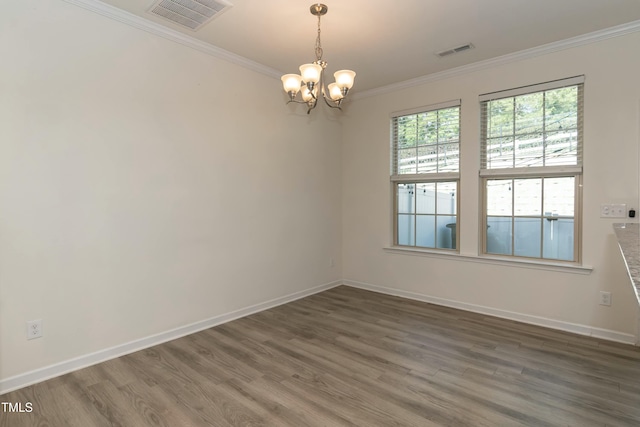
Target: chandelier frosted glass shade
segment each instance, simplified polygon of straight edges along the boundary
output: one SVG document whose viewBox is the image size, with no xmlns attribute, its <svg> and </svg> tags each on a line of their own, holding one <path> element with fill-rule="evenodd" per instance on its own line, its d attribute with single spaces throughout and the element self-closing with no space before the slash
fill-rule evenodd
<svg viewBox="0 0 640 427">
<path fill-rule="evenodd" d="M 311 14 L 318 17 L 318 28 L 315 48 L 316 60 L 312 63 L 304 64 L 299 67 L 300 75 L 294 74 L 286 74 L 281 77 L 284 90 L 289 96 L 288 103 L 302 103 L 308 106 L 307 114 L 316 107 L 318 99 L 322 98 L 328 107 L 340 109 L 343 100 L 353 86 L 356 73 L 351 70 L 341 70 L 334 73 L 335 82 L 331 83 L 325 89 L 325 71 L 327 64 L 322 58 L 321 33 L 320 24 L 321 16 L 325 14 L 328 9 L 326 5 L 318 3 L 310 7 Z M 300 91 L 300 101 L 297 95 Z"/>
<path fill-rule="evenodd" d="M 323 69 L 322 66 L 314 63 L 310 64 L 305 64 L 299 67 L 301 75 L 302 82 L 307 83 L 319 83 Z"/>
<path fill-rule="evenodd" d="M 311 90 L 305 85 L 306 86 L 302 86 L 301 94 L 302 100 L 306 103 L 311 102 L 315 99 L 316 99 L 317 94 L 312 90 Z"/>
<path fill-rule="evenodd" d="M 328 85 L 329 95 L 332 100 L 336 101 L 341 99 L 344 97 L 341 89 L 336 82 L 335 82 Z"/>
<path fill-rule="evenodd" d="M 300 75 L 294 74 L 286 74 L 281 77 L 284 89 L 288 93 L 293 92 L 295 96 L 301 87 L 301 83 L 302 79 Z"/>
<path fill-rule="evenodd" d="M 353 86 L 356 73 L 350 70 L 341 70 L 334 73 L 334 77 L 338 86 L 342 89 L 351 89 Z"/>
</svg>

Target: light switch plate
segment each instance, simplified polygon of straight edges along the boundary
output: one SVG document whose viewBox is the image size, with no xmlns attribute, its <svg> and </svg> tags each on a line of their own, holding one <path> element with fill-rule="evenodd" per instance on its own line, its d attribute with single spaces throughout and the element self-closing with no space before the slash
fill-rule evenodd
<svg viewBox="0 0 640 427">
<path fill-rule="evenodd" d="M 627 212 L 626 204 L 602 204 L 600 208 L 600 218 L 626 218 Z"/>
</svg>

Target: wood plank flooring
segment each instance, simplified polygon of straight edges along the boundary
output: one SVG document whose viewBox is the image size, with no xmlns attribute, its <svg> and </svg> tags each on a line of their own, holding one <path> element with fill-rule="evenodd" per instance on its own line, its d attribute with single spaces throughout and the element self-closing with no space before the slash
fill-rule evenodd
<svg viewBox="0 0 640 427">
<path fill-rule="evenodd" d="M 500 426 L 640 426 L 640 348 L 613 343 L 496 318 L 340 286 L 300 300 L 1 396 L 1 402 L 32 402 L 32 413 L 0 413 L 0 426 L 21 427 L 166 426 Z"/>
</svg>

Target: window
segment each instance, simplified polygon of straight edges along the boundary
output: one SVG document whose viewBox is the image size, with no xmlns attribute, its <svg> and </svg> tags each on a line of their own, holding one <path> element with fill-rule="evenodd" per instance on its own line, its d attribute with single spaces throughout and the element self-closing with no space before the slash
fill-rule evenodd
<svg viewBox="0 0 640 427">
<path fill-rule="evenodd" d="M 481 176 L 483 184 L 484 215 L 483 242 L 485 254 L 500 255 L 575 262 L 580 262 L 580 237 L 582 154 L 583 76 L 481 96 Z"/>
<path fill-rule="evenodd" d="M 392 115 L 392 162 L 391 181 L 394 204 L 394 245 L 427 248 L 456 250 L 457 245 L 459 161 L 460 121 L 460 100 L 400 113 Z"/>
</svg>

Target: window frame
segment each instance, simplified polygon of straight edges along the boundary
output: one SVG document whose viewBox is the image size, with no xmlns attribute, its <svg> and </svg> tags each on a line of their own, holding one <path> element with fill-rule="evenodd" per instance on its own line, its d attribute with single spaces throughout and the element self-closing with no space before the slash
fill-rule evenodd
<svg viewBox="0 0 640 427">
<path fill-rule="evenodd" d="M 413 250 L 423 250 L 450 253 L 458 253 L 460 237 L 460 161 L 461 129 L 461 118 L 462 112 L 461 99 L 391 113 L 390 117 L 391 127 L 390 133 L 391 147 L 391 169 L 390 173 L 392 220 L 392 247 Z M 458 107 L 458 167 L 456 172 L 426 172 L 410 174 L 398 174 L 398 141 L 396 120 L 402 117 L 437 111 Z M 440 214 L 436 211 L 433 215 L 437 223 L 438 216 L 455 216 L 456 230 L 456 239 L 452 244 L 453 248 L 439 248 L 436 240 L 434 247 L 428 246 L 418 246 L 415 225 L 419 214 L 415 210 L 412 214 L 414 218 L 413 245 L 399 245 L 398 228 L 399 217 L 398 200 L 398 184 L 412 184 L 417 186 L 425 183 L 454 183 L 456 187 L 455 210 L 455 215 Z"/>
<path fill-rule="evenodd" d="M 479 252 L 483 257 L 512 260 L 531 260 L 543 263 L 582 265 L 582 225 L 583 207 L 582 198 L 584 131 L 583 121 L 584 113 L 584 75 L 528 86 L 480 95 L 480 152 L 481 161 L 479 174 L 480 182 L 480 194 L 481 204 L 480 209 Z M 539 93 L 567 87 L 577 87 L 576 161 L 576 165 L 556 165 L 548 166 L 487 168 L 488 128 L 488 120 L 487 109 L 488 103 L 494 100 L 513 98 L 518 96 Z M 520 217 L 512 209 L 511 216 L 512 221 L 511 242 L 511 254 L 498 254 L 488 251 L 488 200 L 487 184 L 489 180 L 498 179 L 512 180 L 534 178 L 546 179 L 547 178 L 571 177 L 574 179 L 573 238 L 573 259 L 544 258 L 544 246 L 540 247 L 540 257 L 525 256 L 515 254 L 515 236 L 513 232 L 515 219 Z M 541 242 L 544 238 L 544 227 L 540 232 Z M 543 130 L 543 137 L 548 133 Z M 543 212 L 541 217 L 545 217 Z"/>
</svg>

